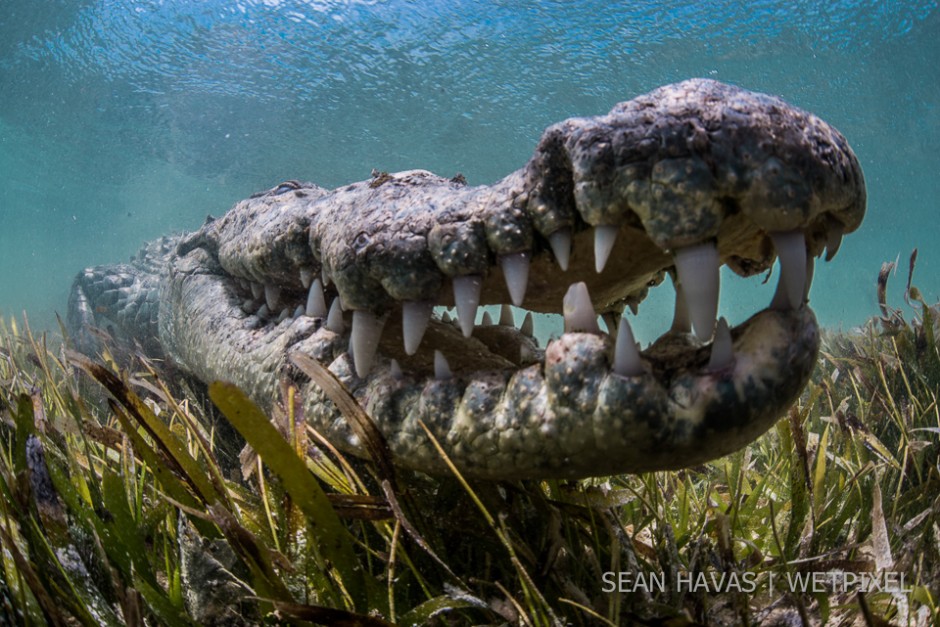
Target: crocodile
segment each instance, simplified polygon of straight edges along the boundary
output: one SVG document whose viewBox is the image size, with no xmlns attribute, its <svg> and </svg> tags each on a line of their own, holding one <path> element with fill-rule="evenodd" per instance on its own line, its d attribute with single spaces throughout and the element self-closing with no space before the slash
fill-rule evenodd
<svg viewBox="0 0 940 627">
<path fill-rule="evenodd" d="M 324 392 L 295 365 L 297 354 L 314 358 L 344 384 L 385 436 L 395 464 L 429 473 L 450 472 L 432 436 L 460 473 L 484 479 L 577 478 L 690 467 L 738 450 L 761 435 L 796 401 L 810 377 L 819 350 L 819 328 L 807 299 L 817 256 L 832 260 L 845 235 L 859 227 L 867 206 L 862 168 L 843 135 L 816 116 L 774 97 L 708 79 L 692 79 L 662 87 L 615 106 L 607 115 L 571 118 L 546 128 L 526 165 L 491 185 L 470 186 L 461 175 L 448 179 L 423 170 L 373 173 L 369 179 L 331 190 L 292 179 L 248 198 L 194 232 L 165 237 L 146 245 L 129 263 L 88 268 L 77 275 L 69 300 L 68 328 L 74 342 L 87 353 L 100 349 L 100 328 L 203 382 L 225 380 L 238 385 L 263 409 L 272 410 L 283 379 L 296 384 L 308 422 L 341 450 L 364 456 L 364 444 Z M 733 328 L 718 313 L 721 264 L 742 276 L 780 274 L 769 306 Z M 671 329 L 641 351 L 624 310 L 636 311 L 651 287 L 669 279 L 675 285 L 676 303 Z M 532 311 L 564 316 L 564 332 L 544 344 L 532 335 Z"/>
</svg>

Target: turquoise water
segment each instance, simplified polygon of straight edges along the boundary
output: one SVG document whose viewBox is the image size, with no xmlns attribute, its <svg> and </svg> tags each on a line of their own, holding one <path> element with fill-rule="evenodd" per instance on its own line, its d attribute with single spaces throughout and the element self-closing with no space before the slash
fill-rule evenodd
<svg viewBox="0 0 940 627">
<path fill-rule="evenodd" d="M 34 326 L 49 327 L 64 309 L 71 278 L 83 266 L 125 260 L 144 241 L 169 231 L 198 228 L 208 213 L 219 215 L 237 200 L 291 177 L 333 186 L 368 177 L 372 169 L 426 168 L 448 176 L 460 171 L 474 184 L 494 181 L 525 163 L 544 127 L 567 116 L 605 114 L 614 103 L 691 75 L 709 77 L 778 95 L 823 117 L 846 134 L 865 168 L 870 208 L 861 230 L 847 239 L 834 263 L 820 265 L 811 297 L 822 323 L 851 328 L 876 312 L 874 282 L 882 262 L 920 250 L 916 282 L 931 301 L 940 297 L 940 17 L 936 2 L 631 2 L 451 2 L 257 1 L 249 2 L 1 0 L 0 19 L 0 316 L 28 314 Z M 722 290 L 721 312 L 737 322 L 769 301 L 769 293 L 729 280 Z M 671 309 L 672 296 L 662 287 L 641 310 L 639 336 L 654 334 Z M 893 301 L 899 303 L 902 274 L 894 279 Z"/>
</svg>

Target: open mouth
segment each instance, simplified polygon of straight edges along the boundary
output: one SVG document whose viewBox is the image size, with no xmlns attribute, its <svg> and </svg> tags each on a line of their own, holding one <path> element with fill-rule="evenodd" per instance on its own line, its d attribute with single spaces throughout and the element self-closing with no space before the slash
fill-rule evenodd
<svg viewBox="0 0 940 627">
<path fill-rule="evenodd" d="M 344 306 L 341 286 L 332 280 L 325 265 L 316 262 L 294 268 L 295 280 L 286 282 L 282 274 L 254 279 L 231 275 L 226 294 L 242 311 L 233 315 L 248 331 L 272 332 L 301 317 L 316 319 L 318 325 L 347 339 L 357 377 L 367 378 L 378 359 L 398 371 L 423 375 L 517 368 L 544 360 L 544 353 L 533 336 L 532 311 L 563 316 L 565 333 L 586 333 L 611 337 L 611 369 L 625 376 L 637 375 L 643 369 L 665 373 L 672 370 L 681 344 L 685 363 L 697 362 L 702 370 L 717 372 L 734 362 L 731 327 L 717 317 L 720 287 L 719 268 L 724 262 L 749 275 L 765 271 L 776 257 L 781 261 L 777 289 L 767 309 L 781 313 L 801 309 L 806 303 L 817 255 L 835 256 L 845 229 L 823 217 L 824 230 L 810 228 L 811 246 L 802 230 L 768 233 L 756 228 L 743 229 L 731 219 L 733 234 L 682 248 L 671 254 L 658 248 L 639 227 L 629 226 L 606 231 L 581 223 L 575 233 L 537 243 L 531 250 L 491 259 L 480 274 L 435 278 L 435 298 L 416 300 L 381 299 L 378 312 Z M 627 319 L 621 316 L 626 307 L 637 309 L 648 289 L 662 282 L 668 273 L 676 287 L 674 317 L 669 331 L 640 355 Z M 307 198 L 303 184 L 288 182 L 247 202 L 294 193 L 297 198 Z M 413 187 L 417 181 L 450 185 L 427 172 L 411 172 L 387 177 Z M 295 215 L 286 205 L 272 209 L 282 216 Z M 479 310 L 486 305 L 499 305 L 498 313 Z M 399 260 L 389 260 L 389 267 L 408 264 Z M 509 304 L 529 312 L 515 315 Z M 631 243 L 619 247 L 614 243 L 618 237 Z"/>
<path fill-rule="evenodd" d="M 419 170 L 396 173 L 373 172 L 371 179 L 331 191 L 292 180 L 237 204 L 230 212 L 180 240 L 168 263 L 160 300 L 159 338 L 165 352 L 202 380 L 233 379 L 260 402 L 271 404 L 274 373 L 286 373 L 289 353 L 299 350 L 326 365 L 349 387 L 383 430 L 397 459 L 420 470 L 441 470 L 441 462 L 420 425 L 428 425 L 465 472 L 484 477 L 569 477 L 681 467 L 723 455 L 758 437 L 792 403 L 810 376 L 818 347 L 817 324 L 805 302 L 817 257 L 833 258 L 844 235 L 858 227 L 865 211 L 865 189 L 859 164 L 842 136 L 820 119 L 771 97 L 706 80 L 692 80 L 662 88 L 618 106 L 607 116 L 569 119 L 547 129 L 527 166 L 492 185 L 476 187 Z M 721 264 L 746 277 L 768 270 L 776 258 L 781 262 L 777 290 L 769 306 L 733 329 L 718 315 Z M 671 329 L 641 353 L 622 311 L 639 303 L 668 273 L 676 287 L 676 307 Z M 305 409 L 332 440 L 356 450 L 355 437 L 318 390 L 307 389 Z M 564 316 L 564 335 L 543 347 L 532 337 L 529 315 L 516 320 L 508 305 Z M 478 312 L 480 305 L 501 305 L 497 316 Z"/>
</svg>

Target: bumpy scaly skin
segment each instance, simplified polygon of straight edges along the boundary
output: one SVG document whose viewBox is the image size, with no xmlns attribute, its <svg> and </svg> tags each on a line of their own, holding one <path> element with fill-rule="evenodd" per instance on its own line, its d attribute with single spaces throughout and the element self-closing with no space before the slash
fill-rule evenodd
<svg viewBox="0 0 940 627">
<path fill-rule="evenodd" d="M 202 380 L 232 380 L 266 408 L 274 402 L 278 377 L 289 376 L 301 384 L 308 419 L 340 448 L 360 453 L 358 442 L 331 403 L 289 364 L 289 354 L 300 351 L 324 363 L 346 384 L 384 432 L 397 463 L 433 473 L 446 469 L 419 423 L 425 422 L 463 473 L 487 478 L 572 477 L 687 467 L 734 451 L 762 434 L 800 393 L 812 370 L 818 348 L 818 331 L 810 307 L 774 304 L 731 331 L 733 358 L 709 365 L 710 350 L 679 326 L 642 353 L 640 375 L 624 377 L 612 371 L 613 339 L 602 333 L 566 333 L 541 352 L 535 342 L 510 326 L 477 327 L 469 339 L 450 323 L 433 318 L 415 356 L 404 354 L 399 320 L 403 302 L 453 304 L 450 285 L 458 277 L 481 277 L 481 304 L 508 302 L 500 260 L 523 252 L 530 262 L 525 308 L 558 313 L 569 282 L 585 281 L 597 311 L 619 313 L 674 268 L 675 250 L 715 241 L 721 261 L 744 276 L 767 270 L 775 257 L 771 233 L 802 231 L 808 255 L 833 254 L 843 233 L 856 229 L 865 213 L 865 189 L 859 164 L 843 137 L 823 121 L 780 100 L 700 78 L 662 88 L 617 106 L 607 116 L 569 119 L 547 129 L 527 166 L 490 186 L 473 187 L 423 171 L 374 174 L 372 179 L 333 190 L 290 182 L 246 200 L 195 233 L 149 245 L 130 265 L 88 269 L 78 275 L 70 301 L 69 322 L 85 351 L 96 348 L 87 326 L 110 327 L 115 335 L 132 338 Z M 273 299 L 289 313 L 306 301 L 309 277 L 328 277 L 327 301 L 337 293 L 347 313 L 343 329 L 308 315 L 257 316 L 259 286 L 279 287 Z M 386 323 L 369 375 L 357 377 L 349 347 L 350 309 Z M 617 226 L 617 243 L 602 273 L 594 270 L 592 227 Z M 560 272 L 548 241 L 561 231 L 573 237 L 568 271 Z M 433 350 L 448 356 L 453 376 L 433 376 Z"/>
</svg>

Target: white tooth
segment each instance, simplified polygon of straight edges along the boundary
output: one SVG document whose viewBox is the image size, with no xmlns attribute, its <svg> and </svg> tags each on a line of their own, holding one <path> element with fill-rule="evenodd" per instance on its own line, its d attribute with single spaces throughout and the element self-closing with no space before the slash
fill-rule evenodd
<svg viewBox="0 0 940 627">
<path fill-rule="evenodd" d="M 674 315 L 674 319 L 670 330 L 679 333 L 691 333 L 691 323 L 688 308 L 684 294 L 684 292 L 674 281 L 674 285 L 676 292 L 676 298 Z"/>
<path fill-rule="evenodd" d="M 462 332 L 465 337 L 470 337 L 472 333 L 480 298 L 480 293 L 482 285 L 482 277 L 477 275 L 466 275 L 453 278 L 453 289 L 458 318 Z"/>
<path fill-rule="evenodd" d="M 678 249 L 675 253 L 675 260 L 680 288 L 683 292 L 694 332 L 698 339 L 704 342 L 711 338 L 714 330 L 718 307 L 720 280 L 718 251 L 713 241 Z"/>
<path fill-rule="evenodd" d="M 297 318 L 304 315 L 305 314 L 305 310 L 303 306 L 299 305 L 295 308 L 295 309 L 292 316 L 293 318 Z"/>
<path fill-rule="evenodd" d="M 644 370 L 637 345 L 630 325 L 626 318 L 621 317 L 618 325 L 615 349 L 613 370 L 618 374 L 625 377 L 633 377 L 643 374 Z"/>
<path fill-rule="evenodd" d="M 434 355 L 434 365 L 435 379 L 440 380 L 447 380 L 452 378 L 452 373 L 445 357 L 439 350 L 435 350 Z"/>
<path fill-rule="evenodd" d="M 585 282 L 579 282 L 570 286 L 563 300 L 564 324 L 564 329 L 566 333 L 574 332 L 599 333 L 596 316 Z"/>
<path fill-rule="evenodd" d="M 484 311 L 482 315 L 478 326 L 493 326 L 494 322 L 490 312 Z"/>
<path fill-rule="evenodd" d="M 252 295 L 255 300 L 259 300 L 264 294 L 264 287 L 260 283 L 250 282 L 250 287 Z"/>
<path fill-rule="evenodd" d="M 734 359 L 732 341 L 729 328 L 726 320 L 722 316 L 717 324 L 708 367 L 709 371 L 713 372 L 724 369 L 733 363 Z"/>
<path fill-rule="evenodd" d="M 256 313 L 259 319 L 264 319 L 268 317 L 270 313 L 270 311 L 267 305 L 262 305 Z"/>
<path fill-rule="evenodd" d="M 520 328 L 520 331 L 526 336 L 531 338 L 534 334 L 534 320 L 531 312 L 527 312 Z"/>
<path fill-rule="evenodd" d="M 426 301 L 405 301 L 402 306 L 402 329 L 406 354 L 413 355 L 418 349 L 431 317 L 433 310 L 433 303 Z"/>
<path fill-rule="evenodd" d="M 401 380 L 404 376 L 401 368 L 399 364 L 396 359 L 392 358 L 390 361 L 390 368 L 389 368 L 391 376 L 397 380 Z"/>
<path fill-rule="evenodd" d="M 837 253 L 841 245 L 844 231 L 842 224 L 835 224 L 829 227 L 827 234 L 826 254 L 825 261 L 831 261 Z"/>
<path fill-rule="evenodd" d="M 567 271 L 569 265 L 572 242 L 572 237 L 571 230 L 567 228 L 562 228 L 551 234 L 548 238 L 556 260 L 563 271 Z"/>
<path fill-rule="evenodd" d="M 276 309 L 279 303 L 281 294 L 281 288 L 271 283 L 269 283 L 264 285 L 264 295 L 266 303 L 269 309 L 273 311 Z"/>
<path fill-rule="evenodd" d="M 345 330 L 345 323 L 343 317 L 343 312 L 340 299 L 337 296 L 333 301 L 330 308 L 325 326 L 326 328 L 335 333 L 342 334 Z"/>
<path fill-rule="evenodd" d="M 250 314 L 256 311 L 258 307 L 258 302 L 252 299 L 249 299 L 244 301 L 242 305 L 242 309 L 246 314 Z"/>
<path fill-rule="evenodd" d="M 325 265 L 321 267 L 321 274 L 322 284 L 325 288 L 331 284 L 331 279 L 327 271 Z"/>
<path fill-rule="evenodd" d="M 453 319 L 449 311 L 445 310 L 441 315 L 441 322 L 444 323 L 452 323 Z"/>
<path fill-rule="evenodd" d="M 302 286 L 306 289 L 310 287 L 313 271 L 307 268 L 301 268 L 299 273 Z"/>
<path fill-rule="evenodd" d="M 278 322 L 281 322 L 285 320 L 290 317 L 291 313 L 289 309 L 285 307 L 281 310 L 280 314 L 278 318 Z"/>
<path fill-rule="evenodd" d="M 510 305 L 503 304 L 500 308 L 500 315 L 498 324 L 502 326 L 514 326 L 514 318 Z"/>
<path fill-rule="evenodd" d="M 809 300 L 809 294 L 814 276 L 815 258 L 811 255 L 807 255 L 806 266 L 806 278 L 803 298 L 804 302 Z"/>
<path fill-rule="evenodd" d="M 601 225 L 595 227 L 595 265 L 597 274 L 602 272 L 607 262 L 615 242 L 619 227 L 610 225 Z"/>
<path fill-rule="evenodd" d="M 780 279 L 784 284 L 790 309 L 798 309 L 802 304 L 806 275 L 806 260 L 807 254 L 804 234 L 798 230 L 771 233 L 770 236 L 774 244 L 780 263 L 781 275 Z"/>
<path fill-rule="evenodd" d="M 386 317 L 379 317 L 367 310 L 353 310 L 351 345 L 354 362 L 357 375 L 361 378 L 365 377 L 370 371 L 378 346 Z"/>
<path fill-rule="evenodd" d="M 500 263 L 512 302 L 517 307 L 522 305 L 527 287 L 530 261 L 530 253 L 526 252 L 521 252 L 512 254 L 504 255 L 500 258 Z"/>
<path fill-rule="evenodd" d="M 778 311 L 784 311 L 790 309 L 789 300 L 786 291 L 784 283 L 782 279 L 778 279 L 777 286 L 769 308 Z"/>
<path fill-rule="evenodd" d="M 310 286 L 306 307 L 306 316 L 322 318 L 326 316 L 328 312 L 325 301 L 325 297 L 320 279 L 316 279 Z"/>
</svg>

